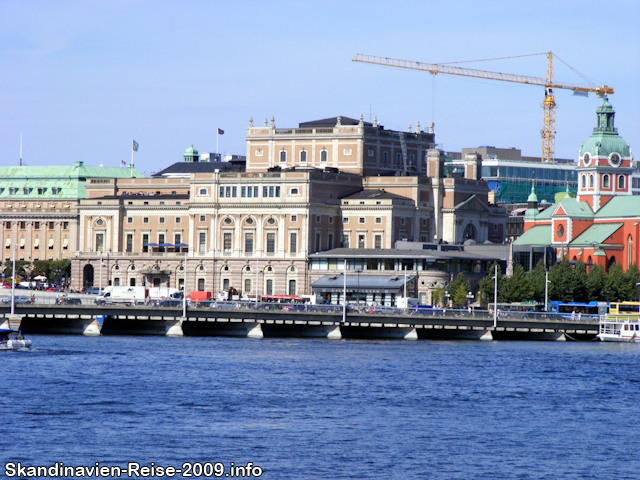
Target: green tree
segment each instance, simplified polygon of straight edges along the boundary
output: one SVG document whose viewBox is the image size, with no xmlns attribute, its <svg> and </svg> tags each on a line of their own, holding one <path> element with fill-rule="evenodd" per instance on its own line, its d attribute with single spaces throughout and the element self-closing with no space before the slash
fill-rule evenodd
<svg viewBox="0 0 640 480">
<path fill-rule="evenodd" d="M 606 274 L 603 267 L 596 265 L 590 266 L 586 281 L 587 297 L 592 301 L 607 301 L 604 289 L 605 287 Z"/>
<path fill-rule="evenodd" d="M 556 264 L 550 269 L 548 277 L 550 281 L 548 292 L 550 300 L 557 300 L 563 302 L 569 302 L 573 301 L 574 272 L 568 260 L 564 257 L 561 262 Z"/>
<path fill-rule="evenodd" d="M 434 306 L 441 306 L 444 304 L 445 294 L 444 288 L 442 286 L 438 285 L 434 290 L 432 293 L 431 298 L 431 304 Z"/>
<path fill-rule="evenodd" d="M 25 260 L 16 260 L 15 264 L 16 266 L 16 279 L 23 279 L 28 276 L 26 270 L 25 272 L 25 267 L 30 266 L 30 262 Z M 5 281 L 10 281 L 12 277 L 13 273 L 13 267 L 12 260 L 7 260 L 4 264 L 5 268 L 3 272 L 5 275 Z"/>
<path fill-rule="evenodd" d="M 543 260 L 540 260 L 533 269 L 527 275 L 532 291 L 532 299 L 536 302 L 540 303 L 544 303 L 545 297 L 545 279 L 546 267 Z"/>
<path fill-rule="evenodd" d="M 524 269 L 521 265 L 517 265 L 515 270 L 513 276 L 505 280 L 504 285 L 501 289 L 503 294 L 504 301 L 509 303 L 530 301 L 533 300 L 533 289 L 524 271 Z"/>
<path fill-rule="evenodd" d="M 578 302 L 587 303 L 592 300 L 588 293 L 588 276 L 586 270 L 586 265 L 582 262 L 578 260 L 574 266 L 573 285 L 573 301 Z"/>
<path fill-rule="evenodd" d="M 49 279 L 50 275 L 51 265 L 51 261 L 45 260 L 34 260 L 33 264 L 34 268 L 31 273 L 32 277 L 43 276 Z"/>
<path fill-rule="evenodd" d="M 638 282 L 639 282 L 639 272 L 638 268 L 636 264 L 632 264 L 629 268 L 624 275 L 624 296 L 625 300 L 630 301 L 639 301 L 640 297 Z"/>
<path fill-rule="evenodd" d="M 479 301 L 485 303 L 493 303 L 494 299 L 494 281 L 493 277 L 495 272 L 495 267 L 498 267 L 497 273 L 498 279 L 498 297 L 500 300 L 500 286 L 503 281 L 503 275 L 500 266 L 496 261 L 489 268 L 487 275 L 479 282 L 479 290 L 478 288 Z"/>
<path fill-rule="evenodd" d="M 624 301 L 626 292 L 625 283 L 625 276 L 621 264 L 614 264 L 609 269 L 607 276 L 606 276 L 604 288 L 608 292 L 609 296 L 608 301 Z"/>
<path fill-rule="evenodd" d="M 464 275 L 461 271 L 452 282 L 448 285 L 447 290 L 451 297 L 453 301 L 454 305 L 460 306 L 464 306 L 467 301 L 467 295 L 469 291 L 470 287 L 470 283 L 465 279 Z"/>
</svg>

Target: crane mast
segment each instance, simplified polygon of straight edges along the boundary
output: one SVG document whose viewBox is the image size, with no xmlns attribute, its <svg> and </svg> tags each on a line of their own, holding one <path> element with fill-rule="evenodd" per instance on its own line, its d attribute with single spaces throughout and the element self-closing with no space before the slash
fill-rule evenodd
<svg viewBox="0 0 640 480">
<path fill-rule="evenodd" d="M 548 61 L 546 78 L 542 78 L 465 68 L 461 68 L 447 65 L 433 64 L 357 54 L 351 61 L 424 71 L 434 74 L 440 73 L 486 79 L 541 86 L 545 88 L 545 96 L 543 104 L 542 155 L 542 161 L 553 161 L 555 146 L 555 98 L 553 93 L 554 89 L 568 89 L 577 92 L 593 92 L 600 96 L 614 93 L 614 89 L 605 85 L 599 86 L 589 86 L 565 83 L 555 83 L 553 71 L 553 52 L 546 52 Z"/>
</svg>

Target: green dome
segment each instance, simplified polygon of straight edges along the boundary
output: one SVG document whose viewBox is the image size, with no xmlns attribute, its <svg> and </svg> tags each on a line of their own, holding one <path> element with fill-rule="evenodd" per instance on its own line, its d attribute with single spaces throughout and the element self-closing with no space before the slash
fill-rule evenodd
<svg viewBox="0 0 640 480">
<path fill-rule="evenodd" d="M 579 154 L 581 158 L 586 152 L 593 156 L 605 157 L 615 152 L 624 158 L 630 156 L 630 151 L 629 144 L 624 141 L 618 134 L 617 130 L 614 126 L 614 119 L 615 113 L 613 108 L 605 98 L 602 104 L 597 108 L 597 125 L 592 134 L 581 146 Z"/>
<path fill-rule="evenodd" d="M 533 202 L 538 203 L 538 198 L 535 192 L 535 185 L 536 184 L 532 183 L 531 192 L 527 200 L 528 204 L 529 202 Z"/>
<path fill-rule="evenodd" d="M 190 146 L 190 147 L 186 149 L 184 155 L 182 156 L 191 156 L 198 155 L 198 150 L 193 147 L 193 145 Z"/>
</svg>

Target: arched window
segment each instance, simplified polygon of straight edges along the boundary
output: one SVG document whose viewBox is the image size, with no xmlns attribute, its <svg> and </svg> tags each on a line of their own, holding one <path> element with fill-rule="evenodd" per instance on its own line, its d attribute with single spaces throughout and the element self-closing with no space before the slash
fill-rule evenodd
<svg viewBox="0 0 640 480">
<path fill-rule="evenodd" d="M 280 162 L 282 163 L 286 163 L 287 159 L 287 153 L 285 150 L 281 150 L 280 155 Z"/>
<path fill-rule="evenodd" d="M 586 175 L 581 175 L 581 188 L 584 189 L 586 188 Z"/>
<path fill-rule="evenodd" d="M 625 177 L 624 175 L 619 175 L 618 178 L 618 189 L 623 190 L 625 190 L 626 186 Z"/>
<path fill-rule="evenodd" d="M 300 153 L 300 163 L 306 163 L 307 159 L 307 154 L 306 150 L 302 150 Z"/>
<path fill-rule="evenodd" d="M 610 187 L 610 177 L 608 174 L 604 174 L 602 178 L 603 180 L 602 184 L 604 189 L 609 189 Z"/>
<path fill-rule="evenodd" d="M 476 235 L 476 230 L 473 224 L 470 223 L 466 225 L 466 226 L 463 233 L 463 239 L 466 240 L 471 239 L 475 239 Z"/>
<path fill-rule="evenodd" d="M 593 188 L 594 186 L 594 175 L 592 174 L 590 175 L 589 176 L 589 188 Z"/>
<path fill-rule="evenodd" d="M 633 250 L 633 240 L 631 235 L 629 235 L 628 238 L 627 253 L 628 257 L 627 262 L 627 268 L 628 268 L 632 265 L 633 261 L 633 254 L 632 256 Z"/>
<path fill-rule="evenodd" d="M 320 161 L 326 163 L 328 159 L 328 154 L 327 150 L 322 150 L 320 154 Z"/>
</svg>

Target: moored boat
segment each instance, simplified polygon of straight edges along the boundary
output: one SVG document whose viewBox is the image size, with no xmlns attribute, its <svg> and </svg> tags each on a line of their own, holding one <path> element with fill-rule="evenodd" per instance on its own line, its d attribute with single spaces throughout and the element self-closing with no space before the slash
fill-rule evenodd
<svg viewBox="0 0 640 480">
<path fill-rule="evenodd" d="M 0 351 L 7 351 L 11 350 L 13 351 L 25 349 L 30 349 L 32 344 L 32 340 L 24 339 L 19 331 L 8 329 L 0 329 Z"/>
<path fill-rule="evenodd" d="M 602 341 L 613 342 L 640 343 L 640 314 L 628 315 L 614 315 L 610 314 L 600 318 L 599 327 L 599 331 L 598 338 Z"/>
</svg>

